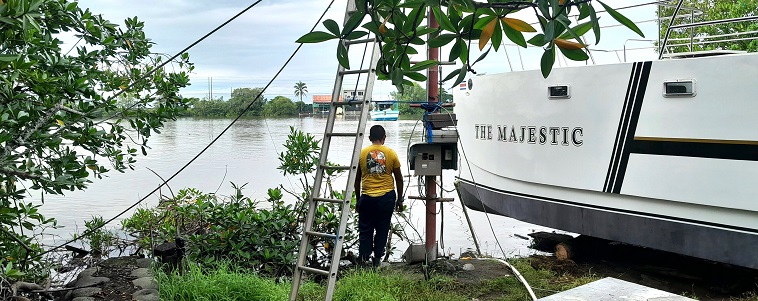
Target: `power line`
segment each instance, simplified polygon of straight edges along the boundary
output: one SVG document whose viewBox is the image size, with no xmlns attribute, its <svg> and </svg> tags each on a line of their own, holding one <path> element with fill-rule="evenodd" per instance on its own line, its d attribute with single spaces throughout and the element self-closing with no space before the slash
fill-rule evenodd
<svg viewBox="0 0 758 301">
<path fill-rule="evenodd" d="M 52 252 L 89 235 L 99 230 L 135 207 L 159 190 L 189 166 L 206 151 L 230 129 L 252 106 L 261 96 L 266 90 L 288 65 L 303 46 L 302 42 L 290 56 L 269 82 L 261 91 L 229 125 L 225 128 L 207 145 L 196 155 L 171 176 L 165 180 L 157 187 L 133 204 L 115 216 L 106 221 L 99 226 L 85 231 L 78 237 L 56 246 L 32 257 L 33 258 L 38 258 L 48 253 Z M 312 32 L 324 17 L 335 1 L 332 0 L 309 32 Z M 253 6 L 262 1 L 258 0 Z M 247 11 L 251 6 L 242 11 Z M 240 12 L 235 18 L 241 14 Z M 228 20 L 225 24 L 229 23 Z M 197 44 L 197 42 L 192 45 Z"/>
</svg>

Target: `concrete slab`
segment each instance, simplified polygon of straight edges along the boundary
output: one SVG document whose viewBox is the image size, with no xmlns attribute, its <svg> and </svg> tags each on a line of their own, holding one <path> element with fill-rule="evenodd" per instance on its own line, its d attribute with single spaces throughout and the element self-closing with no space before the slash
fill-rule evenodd
<svg viewBox="0 0 758 301">
<path fill-rule="evenodd" d="M 556 294 L 538 300 L 541 301 L 613 301 L 617 300 L 632 301 L 695 301 L 695 300 L 667 292 L 625 281 L 608 277 L 585 285 Z"/>
</svg>

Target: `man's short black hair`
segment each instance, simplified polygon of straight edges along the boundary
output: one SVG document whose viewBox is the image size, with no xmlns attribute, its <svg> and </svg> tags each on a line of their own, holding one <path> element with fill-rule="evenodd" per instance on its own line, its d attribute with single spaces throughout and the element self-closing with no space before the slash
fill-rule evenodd
<svg viewBox="0 0 758 301">
<path fill-rule="evenodd" d="M 369 139 L 369 140 L 373 142 L 381 140 L 385 138 L 386 136 L 385 129 L 380 125 L 375 125 L 370 128 Z"/>
</svg>

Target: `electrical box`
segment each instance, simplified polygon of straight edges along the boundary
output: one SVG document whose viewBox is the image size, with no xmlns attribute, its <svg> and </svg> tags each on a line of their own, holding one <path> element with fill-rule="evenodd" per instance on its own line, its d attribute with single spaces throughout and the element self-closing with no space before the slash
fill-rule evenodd
<svg viewBox="0 0 758 301">
<path fill-rule="evenodd" d="M 442 175 L 442 169 L 453 169 L 457 170 L 457 163 L 458 159 L 456 143 L 419 143 L 411 146 L 409 154 L 410 169 L 414 171 L 414 176 L 437 176 Z"/>
<path fill-rule="evenodd" d="M 442 175 L 442 168 L 441 164 L 442 158 L 441 147 L 437 144 L 416 144 L 411 147 L 411 167 L 415 172 L 415 176 L 426 175 Z"/>
</svg>

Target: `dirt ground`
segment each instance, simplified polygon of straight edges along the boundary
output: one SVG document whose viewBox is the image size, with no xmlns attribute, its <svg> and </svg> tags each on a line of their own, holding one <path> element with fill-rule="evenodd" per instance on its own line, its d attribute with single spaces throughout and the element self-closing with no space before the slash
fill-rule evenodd
<svg viewBox="0 0 758 301">
<path fill-rule="evenodd" d="M 553 271 L 558 279 L 564 282 L 570 282 L 575 278 L 591 275 L 597 278 L 612 277 L 703 301 L 758 301 L 758 270 L 754 270 L 722 264 L 685 256 L 651 249 L 604 241 L 593 241 L 585 241 L 585 246 L 576 246 L 578 251 L 571 260 L 558 260 L 551 254 L 529 256 L 532 268 Z M 461 283 L 475 285 L 489 279 L 494 279 L 510 273 L 508 268 L 496 261 L 478 261 L 474 261 L 476 269 L 472 271 L 458 271 L 453 274 Z M 441 271 L 449 270 L 449 266 L 459 266 L 469 261 L 450 260 L 449 263 L 436 263 L 436 270 Z M 421 265 L 411 265 L 404 269 L 422 274 Z"/>
</svg>

